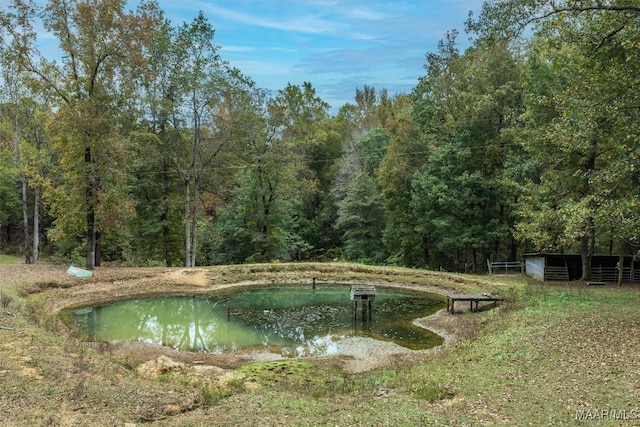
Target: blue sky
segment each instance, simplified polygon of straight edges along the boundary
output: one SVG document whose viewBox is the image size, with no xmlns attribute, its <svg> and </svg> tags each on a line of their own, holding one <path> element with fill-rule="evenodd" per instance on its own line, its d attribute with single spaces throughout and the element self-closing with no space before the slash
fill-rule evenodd
<svg viewBox="0 0 640 427">
<path fill-rule="evenodd" d="M 468 45 L 468 37 L 464 32 L 464 24 L 470 10 L 477 17 L 485 0 L 205 0 L 158 0 L 159 5 L 174 25 L 192 21 L 201 9 L 216 31 L 215 43 L 221 46 L 220 56 L 250 77 L 261 87 L 275 92 L 285 88 L 288 83 L 299 85 L 306 81 L 311 82 L 318 95 L 330 104 L 334 114 L 345 102 L 353 102 L 355 89 L 366 84 L 380 90 L 385 88 L 392 94 L 410 92 L 424 72 L 425 53 L 436 51 L 438 42 L 450 30 L 457 29 L 460 33 L 458 41 L 462 50 Z M 0 7 L 5 8 L 9 0 L 0 0 Z M 139 0 L 129 0 L 132 9 Z M 39 4 L 45 4 L 47 0 L 35 0 Z"/>
<path fill-rule="evenodd" d="M 438 42 L 448 30 L 457 29 L 460 33 L 458 40 L 462 49 L 468 44 L 468 37 L 464 32 L 464 24 L 470 10 L 477 16 L 484 0 L 402 0 L 398 1 L 366 0 L 159 0 L 159 4 L 174 25 L 192 21 L 201 9 L 216 31 L 215 42 L 221 46 L 221 57 L 250 77 L 261 87 L 275 91 L 284 89 L 288 83 L 299 85 L 306 81 L 311 82 L 318 95 L 332 106 L 334 112 L 346 102 L 353 102 L 355 89 L 366 84 L 379 90 L 385 88 L 391 93 L 408 93 L 417 83 L 418 78 L 424 74 L 425 54 L 436 50 Z"/>
</svg>

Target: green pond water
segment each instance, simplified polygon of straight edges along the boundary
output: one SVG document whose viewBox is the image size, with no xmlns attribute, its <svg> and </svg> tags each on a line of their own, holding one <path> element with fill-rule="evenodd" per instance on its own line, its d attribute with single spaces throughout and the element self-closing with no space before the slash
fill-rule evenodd
<svg viewBox="0 0 640 427">
<path fill-rule="evenodd" d="M 429 331 L 414 325 L 413 320 L 431 314 L 444 306 L 443 300 L 439 295 L 396 288 L 376 287 L 376 298 L 372 305 L 371 320 L 363 321 L 361 307 L 358 303 L 357 317 L 354 321 L 354 305 L 349 296 L 349 285 L 320 285 L 314 289 L 309 285 L 297 285 L 241 287 L 216 292 L 206 296 L 168 297 L 129 300 L 101 306 L 79 308 L 63 312 L 63 319 L 83 341 L 103 341 L 111 344 L 134 341 L 156 344 L 183 350 L 221 354 L 244 350 L 264 350 L 288 357 L 300 357 L 326 355 L 336 352 L 339 340 L 352 336 L 366 336 L 385 341 L 390 341 L 410 349 L 425 349 L 441 344 L 442 338 Z"/>
</svg>

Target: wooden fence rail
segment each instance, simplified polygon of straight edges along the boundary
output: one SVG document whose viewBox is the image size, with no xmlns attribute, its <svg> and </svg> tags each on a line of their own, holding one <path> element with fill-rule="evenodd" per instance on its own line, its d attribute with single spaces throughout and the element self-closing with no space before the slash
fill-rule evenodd
<svg viewBox="0 0 640 427">
<path fill-rule="evenodd" d="M 524 271 L 524 264 L 521 262 L 491 262 L 487 260 L 488 269 L 490 274 L 502 272 L 506 273 L 510 271 L 517 270 L 521 273 L 525 272 Z"/>
</svg>

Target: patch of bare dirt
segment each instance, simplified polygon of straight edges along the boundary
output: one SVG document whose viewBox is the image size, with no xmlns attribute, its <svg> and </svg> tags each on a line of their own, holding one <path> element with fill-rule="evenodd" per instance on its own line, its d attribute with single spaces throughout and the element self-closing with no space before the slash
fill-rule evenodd
<svg viewBox="0 0 640 427">
<path fill-rule="evenodd" d="M 165 273 L 162 278 L 171 282 L 172 283 L 181 283 L 183 284 L 201 287 L 207 287 L 211 285 L 211 281 L 208 275 L 208 270 L 200 268 L 192 268 L 188 269 L 184 268 L 182 269 L 172 270 Z"/>
<path fill-rule="evenodd" d="M 459 314 L 449 314 L 446 309 L 442 309 L 437 312 L 429 316 L 415 320 L 414 324 L 429 330 L 443 337 L 445 344 L 462 339 L 470 339 L 475 338 L 479 328 L 476 324 L 476 319 Z"/>
</svg>

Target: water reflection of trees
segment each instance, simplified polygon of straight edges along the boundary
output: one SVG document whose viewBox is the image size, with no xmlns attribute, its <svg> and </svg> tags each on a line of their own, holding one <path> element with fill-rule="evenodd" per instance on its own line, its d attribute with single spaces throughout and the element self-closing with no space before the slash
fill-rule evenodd
<svg viewBox="0 0 640 427">
<path fill-rule="evenodd" d="M 171 297 L 152 300 L 139 300 L 86 310 L 78 310 L 75 324 L 87 332 L 89 340 L 118 342 L 131 341 L 142 341 L 185 350 L 220 353 L 260 346 L 266 349 L 282 351 L 285 356 L 305 356 L 323 354 L 331 351 L 337 338 L 352 335 L 367 335 L 375 338 L 390 339 L 399 343 L 405 338 L 412 339 L 423 330 L 414 330 L 410 320 L 420 315 L 423 310 L 429 310 L 441 303 L 427 298 L 426 303 L 423 299 L 392 294 L 386 297 L 383 292 L 377 298 L 373 308 L 373 322 L 353 321 L 352 302 L 340 294 L 328 295 L 297 289 L 293 298 L 279 294 L 270 288 L 257 292 L 216 295 L 215 299 L 196 297 Z M 229 307 L 232 321 L 226 320 Z"/>
<path fill-rule="evenodd" d="M 75 324 L 86 332 L 87 339 L 91 341 L 102 341 L 106 337 L 113 337 L 110 341 L 139 341 L 157 344 L 183 350 L 202 351 L 210 351 L 212 342 L 215 343 L 215 336 L 220 324 L 220 317 L 212 308 L 212 303 L 205 299 L 200 299 L 195 298 L 167 298 L 151 300 L 142 300 L 128 301 L 123 303 L 99 307 L 92 310 L 85 310 L 76 315 Z"/>
<path fill-rule="evenodd" d="M 157 343 L 160 337 L 160 344 L 181 350 L 200 351 L 210 351 L 211 338 L 214 337 L 219 325 L 219 318 L 215 316 L 209 300 L 192 297 L 190 298 L 169 298 L 163 299 L 161 304 L 152 304 L 148 307 L 141 307 L 139 329 Z"/>
</svg>

